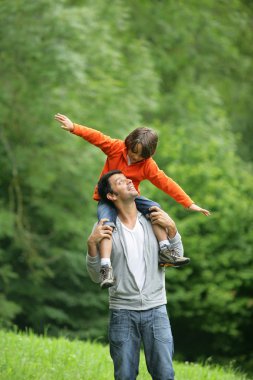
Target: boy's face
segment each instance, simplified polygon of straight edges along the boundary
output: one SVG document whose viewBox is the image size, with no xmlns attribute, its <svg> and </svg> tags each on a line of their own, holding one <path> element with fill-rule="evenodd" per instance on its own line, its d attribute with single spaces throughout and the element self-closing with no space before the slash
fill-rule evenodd
<svg viewBox="0 0 253 380">
<path fill-rule="evenodd" d="M 128 151 L 127 153 L 130 160 L 130 163 L 133 164 L 141 161 L 145 159 L 141 154 L 142 154 L 142 146 L 139 142 L 135 147 L 134 150 L 128 149 Z"/>
</svg>

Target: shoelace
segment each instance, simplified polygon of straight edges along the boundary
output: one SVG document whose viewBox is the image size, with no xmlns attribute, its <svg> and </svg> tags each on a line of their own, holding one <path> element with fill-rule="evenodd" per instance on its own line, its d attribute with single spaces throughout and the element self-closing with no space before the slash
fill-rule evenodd
<svg viewBox="0 0 253 380">
<path fill-rule="evenodd" d="M 108 271 L 109 273 L 109 267 L 103 267 L 105 268 L 101 268 L 100 272 L 102 280 L 104 280 L 107 276 Z"/>
<path fill-rule="evenodd" d="M 179 249 L 177 247 L 173 248 L 171 248 L 168 246 L 166 246 L 166 248 L 160 252 L 167 251 L 167 252 L 169 251 L 170 256 L 174 257 L 172 258 L 176 258 L 180 257 Z"/>
<path fill-rule="evenodd" d="M 180 257 L 179 250 L 178 248 L 174 248 L 169 252 L 171 252 L 171 256 L 176 258 Z"/>
</svg>

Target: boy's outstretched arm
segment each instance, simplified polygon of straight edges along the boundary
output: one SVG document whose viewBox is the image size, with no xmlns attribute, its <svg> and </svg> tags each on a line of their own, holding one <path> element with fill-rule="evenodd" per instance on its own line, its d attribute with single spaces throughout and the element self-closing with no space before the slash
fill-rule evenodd
<svg viewBox="0 0 253 380">
<path fill-rule="evenodd" d="M 72 121 L 67 117 L 66 116 L 59 113 L 58 113 L 54 116 L 55 120 L 56 120 L 62 124 L 61 127 L 63 129 L 72 132 L 74 130 L 74 126 Z"/>
<path fill-rule="evenodd" d="M 69 132 L 81 137 L 85 140 L 93 145 L 97 146 L 99 148 L 108 156 L 115 153 L 116 151 L 119 152 L 124 148 L 124 141 L 118 139 L 114 139 L 106 135 L 99 131 L 92 128 L 80 125 L 72 122 L 67 116 L 58 113 L 53 117 L 60 123 L 61 123 L 60 127 L 65 130 L 69 131 Z"/>
<path fill-rule="evenodd" d="M 193 204 L 189 206 L 189 209 L 193 211 L 200 212 L 205 215 L 208 216 L 210 216 L 211 213 L 208 210 L 204 209 L 193 203 Z"/>
<path fill-rule="evenodd" d="M 210 213 L 208 210 L 202 208 L 195 204 L 192 200 L 184 191 L 178 184 L 169 177 L 161 170 L 159 168 L 155 161 L 151 157 L 151 160 L 147 160 L 146 169 L 145 175 L 146 175 L 145 179 L 148 179 L 152 183 L 158 188 L 162 190 L 169 195 L 179 203 L 185 207 L 193 211 L 200 212 L 209 217 Z"/>
</svg>

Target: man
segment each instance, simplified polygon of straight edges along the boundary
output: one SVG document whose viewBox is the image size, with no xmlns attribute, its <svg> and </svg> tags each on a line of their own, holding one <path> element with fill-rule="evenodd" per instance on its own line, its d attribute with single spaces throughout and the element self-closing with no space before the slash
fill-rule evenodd
<svg viewBox="0 0 253 380">
<path fill-rule="evenodd" d="M 166 309 L 165 270 L 159 266 L 158 244 L 152 229 L 151 223 L 158 224 L 167 229 L 171 250 L 176 250 L 178 255 L 183 256 L 183 248 L 180 236 L 172 219 L 165 212 L 154 206 L 150 215 L 150 221 L 137 211 L 134 200 L 138 194 L 131 180 L 127 179 L 120 170 L 114 170 L 104 175 L 99 181 L 98 188 L 101 198 L 112 203 L 117 210 L 116 229 L 112 232 L 111 226 L 103 225 L 104 219 L 96 225 L 88 240 L 87 268 L 93 282 L 100 282 L 100 261 L 98 251 L 98 244 L 105 237 L 112 238 L 113 245 L 112 254 L 112 264 L 116 280 L 114 285 L 109 290 L 109 300 L 110 316 L 109 331 L 110 353 L 114 363 L 114 375 L 116 380 L 135 380 L 138 374 L 140 346 L 143 342 L 144 351 L 148 370 L 154 380 L 174 380 L 174 372 L 172 364 L 173 348 L 173 339 L 169 320 Z"/>
</svg>

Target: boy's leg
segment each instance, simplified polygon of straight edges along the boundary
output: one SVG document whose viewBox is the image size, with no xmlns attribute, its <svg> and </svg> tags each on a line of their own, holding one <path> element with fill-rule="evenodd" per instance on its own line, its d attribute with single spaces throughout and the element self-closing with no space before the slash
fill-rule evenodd
<svg viewBox="0 0 253 380">
<path fill-rule="evenodd" d="M 153 230 L 156 237 L 158 241 L 160 250 L 159 249 L 160 259 L 160 263 L 159 261 L 160 266 L 171 267 L 169 266 L 176 267 L 182 266 L 190 262 L 189 258 L 179 256 L 176 251 L 171 249 L 166 230 L 162 227 L 158 225 L 152 225 Z M 159 204 L 142 196 L 138 196 L 135 200 L 137 209 L 145 216 L 149 218 L 150 211 L 150 207 L 155 206 L 162 208 Z"/>
<path fill-rule="evenodd" d="M 146 217 L 148 218 L 150 213 L 150 207 L 155 206 L 161 208 L 160 204 L 149 199 L 145 197 L 141 196 L 137 196 L 135 199 L 136 206 L 138 210 L 139 211 Z"/>
<path fill-rule="evenodd" d="M 101 261 L 101 268 L 100 272 L 101 278 L 101 282 L 100 284 L 101 288 L 106 288 L 110 287 L 114 284 L 114 280 L 110 257 L 111 257 L 112 243 L 112 239 L 104 238 L 100 243 L 99 249 Z M 100 201 L 98 204 L 97 215 L 98 213 L 98 221 L 105 218 L 109 220 L 105 224 L 109 225 L 113 228 L 115 228 L 117 213 L 115 208 L 104 201 Z"/>
<path fill-rule="evenodd" d="M 150 207 L 155 206 L 160 208 L 161 210 L 161 206 L 157 203 L 142 196 L 138 196 L 135 200 L 137 209 L 147 218 L 149 218 L 150 212 Z M 152 225 L 153 230 L 156 237 L 159 243 L 160 248 L 164 245 L 169 245 L 168 237 L 165 229 L 159 225 Z"/>
</svg>

